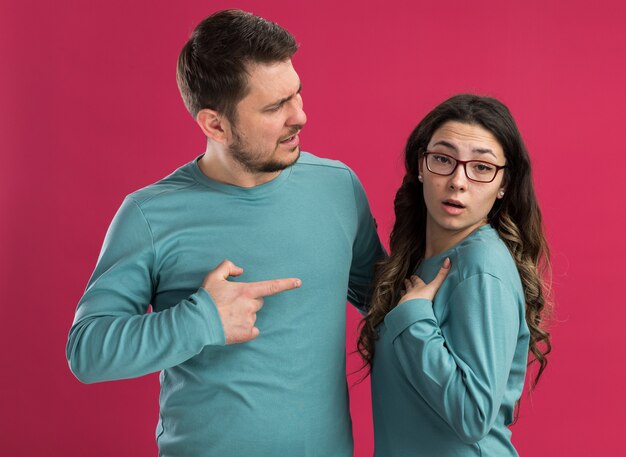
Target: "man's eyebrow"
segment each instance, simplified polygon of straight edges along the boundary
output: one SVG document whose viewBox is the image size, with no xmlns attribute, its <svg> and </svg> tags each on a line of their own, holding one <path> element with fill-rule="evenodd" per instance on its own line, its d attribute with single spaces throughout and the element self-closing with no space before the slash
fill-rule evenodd
<svg viewBox="0 0 626 457">
<path fill-rule="evenodd" d="M 267 105 L 263 108 L 265 110 L 274 108 L 278 107 L 291 100 L 295 95 L 299 94 L 302 90 L 302 84 L 300 81 L 299 85 L 298 90 L 293 94 L 287 97 L 281 99 L 275 102 L 271 103 Z"/>
</svg>

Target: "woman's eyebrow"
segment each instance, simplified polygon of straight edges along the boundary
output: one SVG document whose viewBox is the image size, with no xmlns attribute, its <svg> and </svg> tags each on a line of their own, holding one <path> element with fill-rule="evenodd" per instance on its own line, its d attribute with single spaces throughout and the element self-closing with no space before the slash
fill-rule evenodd
<svg viewBox="0 0 626 457">
<path fill-rule="evenodd" d="M 487 148 L 475 148 L 471 151 L 474 152 L 482 154 L 490 154 L 495 158 L 497 159 L 497 157 L 493 151 L 491 149 Z"/>
<path fill-rule="evenodd" d="M 441 145 L 454 150 L 454 151 L 458 151 L 457 150 L 456 146 L 449 142 L 445 140 L 441 140 L 437 142 L 432 146 L 434 146 Z"/>
</svg>

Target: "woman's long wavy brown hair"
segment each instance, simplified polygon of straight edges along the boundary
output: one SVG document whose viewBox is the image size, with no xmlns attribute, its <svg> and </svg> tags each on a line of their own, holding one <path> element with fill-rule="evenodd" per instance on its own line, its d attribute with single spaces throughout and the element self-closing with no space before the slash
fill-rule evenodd
<svg viewBox="0 0 626 457">
<path fill-rule="evenodd" d="M 426 207 L 423 195 L 423 185 L 418 181 L 419 163 L 435 131 L 448 121 L 457 121 L 481 126 L 492 133 L 503 148 L 507 164 L 504 177 L 506 188 L 505 197 L 496 201 L 488 216 L 488 221 L 504 241 L 515 260 L 522 282 L 526 305 L 526 320 L 530 331 L 529 364 L 538 363 L 538 368 L 530 386 L 534 387 L 547 366 L 547 354 L 551 351 L 550 335 L 545 327 L 545 315 L 548 308 L 550 292 L 549 281 L 550 266 L 549 251 L 543 231 L 542 219 L 533 188 L 529 156 L 514 120 L 506 106 L 493 98 L 463 94 L 452 97 L 435 108 L 418 124 L 409 137 L 405 149 L 405 162 L 406 174 L 395 198 L 394 205 L 396 219 L 390 238 L 390 256 L 377 265 L 372 303 L 368 313 L 362 322 L 357 348 L 364 361 L 364 367 L 371 371 L 374 359 L 377 328 L 388 312 L 397 305 L 403 286 L 403 281 L 413 273 L 425 255 Z"/>
</svg>

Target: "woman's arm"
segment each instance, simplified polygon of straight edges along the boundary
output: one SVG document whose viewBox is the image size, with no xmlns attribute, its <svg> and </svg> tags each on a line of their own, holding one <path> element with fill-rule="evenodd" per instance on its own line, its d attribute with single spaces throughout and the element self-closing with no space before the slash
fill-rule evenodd
<svg viewBox="0 0 626 457">
<path fill-rule="evenodd" d="M 432 309 L 432 301 L 427 298 L 414 298 L 419 289 L 428 286 L 423 283 L 408 287 L 402 303 L 388 314 L 385 323 L 395 336 L 393 343 L 395 354 L 403 372 L 411 384 L 424 399 L 450 426 L 464 442 L 473 443 L 484 437 L 492 427 L 501 405 L 517 343 L 520 322 L 517 302 L 511 290 L 497 278 L 488 274 L 478 274 L 468 278 L 456 286 L 448 301 L 449 315 L 444 334 Z"/>
</svg>

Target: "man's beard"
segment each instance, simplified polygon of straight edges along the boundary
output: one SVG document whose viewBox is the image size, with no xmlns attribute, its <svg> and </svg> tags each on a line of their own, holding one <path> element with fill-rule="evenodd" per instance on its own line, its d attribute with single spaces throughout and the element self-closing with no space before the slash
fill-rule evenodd
<svg viewBox="0 0 626 457">
<path fill-rule="evenodd" d="M 300 155 L 300 146 L 295 146 L 292 151 L 298 150 L 293 160 L 285 161 L 280 161 L 274 160 L 273 154 L 268 158 L 263 161 L 262 157 L 267 155 L 260 151 L 255 152 L 251 151 L 244 144 L 241 137 L 235 129 L 233 129 L 233 143 L 229 147 L 230 156 L 241 165 L 247 172 L 254 173 L 271 173 L 281 171 L 295 163 L 298 159 Z M 289 135 L 295 135 L 301 130 L 302 126 L 295 126 L 291 128 Z M 273 152 L 278 149 L 279 144 L 277 144 Z"/>
</svg>

